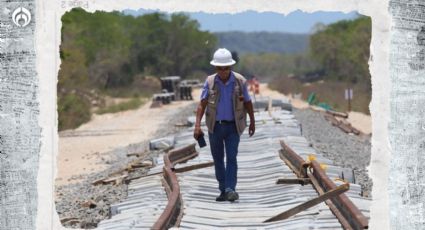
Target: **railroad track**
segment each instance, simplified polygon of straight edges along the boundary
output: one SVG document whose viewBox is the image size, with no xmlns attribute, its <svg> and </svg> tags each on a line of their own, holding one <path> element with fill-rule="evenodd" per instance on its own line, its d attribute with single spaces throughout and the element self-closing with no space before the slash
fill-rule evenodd
<svg viewBox="0 0 425 230">
<path fill-rule="evenodd" d="M 156 166 L 150 170 L 148 176 L 130 181 L 127 200 L 111 206 L 111 218 L 99 223 L 98 229 L 164 229 L 176 227 L 180 229 L 219 229 L 223 228 L 238 229 L 367 229 L 370 200 L 360 196 L 361 188 L 354 181 L 351 170 L 332 166 L 332 162 L 316 152 L 301 134 L 301 127 L 290 112 L 284 110 L 256 113 L 256 134 L 250 138 L 242 134 L 238 157 L 238 181 L 237 190 L 240 196 L 237 202 L 216 202 L 215 198 L 218 194 L 217 183 L 215 179 L 211 155 L 208 148 L 199 149 L 195 147 L 192 127 L 177 135 L 175 149 L 157 159 Z"/>
</svg>

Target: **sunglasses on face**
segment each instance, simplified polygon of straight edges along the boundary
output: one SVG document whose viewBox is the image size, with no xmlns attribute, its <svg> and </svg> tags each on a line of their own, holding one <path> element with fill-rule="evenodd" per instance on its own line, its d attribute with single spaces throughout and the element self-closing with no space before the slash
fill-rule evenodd
<svg viewBox="0 0 425 230">
<path fill-rule="evenodd" d="M 216 67 L 216 70 L 221 71 L 225 71 L 230 70 L 230 67 L 226 66 L 228 67 Z"/>
</svg>

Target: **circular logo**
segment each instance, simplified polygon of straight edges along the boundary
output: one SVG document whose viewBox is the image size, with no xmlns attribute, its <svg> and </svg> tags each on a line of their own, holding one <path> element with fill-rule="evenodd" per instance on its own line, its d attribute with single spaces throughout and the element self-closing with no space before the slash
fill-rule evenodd
<svg viewBox="0 0 425 230">
<path fill-rule="evenodd" d="M 16 25 L 19 27 L 24 27 L 28 25 L 30 23 L 31 19 L 31 13 L 27 9 L 23 7 L 19 7 L 14 11 L 12 15 L 12 19 L 15 25 Z"/>
</svg>

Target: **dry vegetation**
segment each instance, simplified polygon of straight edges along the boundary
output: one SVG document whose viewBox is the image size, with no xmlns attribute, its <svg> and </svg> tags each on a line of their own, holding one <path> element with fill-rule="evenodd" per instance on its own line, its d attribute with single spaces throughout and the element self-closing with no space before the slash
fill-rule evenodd
<svg viewBox="0 0 425 230">
<path fill-rule="evenodd" d="M 309 83 L 303 83 L 293 78 L 281 77 L 274 80 L 268 85 L 273 89 L 287 95 L 290 94 L 301 94 L 301 99 L 306 100 L 311 93 L 315 93 L 318 100 L 331 106 L 334 110 L 341 111 L 347 111 L 347 102 L 344 97 L 344 90 L 348 87 L 347 83 L 328 81 L 320 81 Z M 351 107 L 353 111 L 361 112 L 366 114 L 370 114 L 368 107 L 371 99 L 370 89 L 367 84 L 353 84 L 349 86 L 353 89 L 353 99 L 351 102 Z"/>
</svg>

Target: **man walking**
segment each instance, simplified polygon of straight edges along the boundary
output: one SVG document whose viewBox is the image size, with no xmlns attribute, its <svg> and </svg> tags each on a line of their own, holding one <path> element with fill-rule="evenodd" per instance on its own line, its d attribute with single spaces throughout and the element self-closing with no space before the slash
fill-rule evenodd
<svg viewBox="0 0 425 230">
<path fill-rule="evenodd" d="M 250 121 L 249 128 L 249 136 L 251 137 L 255 132 L 255 122 L 252 103 L 248 92 L 246 80 L 241 74 L 231 71 L 231 66 L 236 63 L 228 49 L 222 48 L 216 51 L 210 64 L 215 66 L 216 73 L 208 76 L 203 87 L 201 95 L 201 100 L 197 108 L 194 138 L 197 139 L 204 135 L 200 127 L 203 114 L 205 113 L 211 152 L 214 161 L 215 171 L 215 175 L 219 185 L 220 194 L 215 201 L 234 201 L 240 198 L 236 191 L 237 177 L 237 158 L 240 136 L 243 132 L 246 126 L 246 115 L 248 112 Z M 224 154 L 226 154 L 226 164 L 224 164 Z"/>
</svg>

